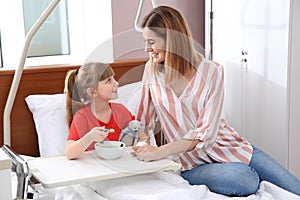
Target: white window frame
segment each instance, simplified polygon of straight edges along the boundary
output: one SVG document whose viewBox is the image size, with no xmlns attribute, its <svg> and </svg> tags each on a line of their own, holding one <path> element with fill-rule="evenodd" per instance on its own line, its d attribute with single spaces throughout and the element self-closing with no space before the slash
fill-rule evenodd
<svg viewBox="0 0 300 200">
<path fill-rule="evenodd" d="M 96 48 L 101 49 L 101 45 L 105 46 L 105 50 L 100 54 L 99 61 L 104 62 L 113 62 L 113 56 L 112 25 L 112 21 L 111 0 L 68 0 L 67 3 L 68 9 L 69 31 L 70 48 L 71 54 L 69 55 L 53 56 L 31 57 L 26 59 L 25 66 L 35 66 L 61 64 L 81 64 Z M 0 22 L 2 41 L 2 52 L 4 69 L 9 68 L 15 68 L 18 66 L 25 39 L 25 33 L 23 19 L 23 9 L 21 0 L 10 0 L 8 1 L 1 1 L 0 10 Z"/>
</svg>

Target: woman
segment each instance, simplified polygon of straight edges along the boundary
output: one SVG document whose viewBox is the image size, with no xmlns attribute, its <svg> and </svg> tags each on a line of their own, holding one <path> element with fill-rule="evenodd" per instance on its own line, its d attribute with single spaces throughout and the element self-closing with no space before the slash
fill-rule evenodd
<svg viewBox="0 0 300 200">
<path fill-rule="evenodd" d="M 145 42 L 145 49 L 149 54 L 149 60 L 146 65 L 143 80 L 142 97 L 138 107 L 137 119 L 144 123 L 146 133 L 154 129 L 156 120 L 160 122 L 167 144 L 157 147 L 146 145 L 134 148 L 133 154 L 140 160 L 147 161 L 157 160 L 171 156 L 182 165 L 181 176 L 194 185 L 205 184 L 211 191 L 230 196 L 244 196 L 252 194 L 258 190 L 260 181 L 265 180 L 300 196 L 300 181 L 267 155 L 252 145 L 242 137 L 221 118 L 224 94 L 223 84 L 224 80 L 223 67 L 217 63 L 205 60 L 201 54 L 195 50 L 188 25 L 180 13 L 175 9 L 165 6 L 161 6 L 154 9 L 144 18 L 142 25 Z"/>
</svg>

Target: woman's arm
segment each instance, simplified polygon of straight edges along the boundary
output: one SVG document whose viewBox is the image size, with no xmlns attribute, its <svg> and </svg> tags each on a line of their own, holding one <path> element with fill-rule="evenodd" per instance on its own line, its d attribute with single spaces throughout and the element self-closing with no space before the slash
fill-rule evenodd
<svg viewBox="0 0 300 200">
<path fill-rule="evenodd" d="M 195 94 L 201 94 L 199 95 L 195 95 L 195 103 L 201 102 L 201 104 L 193 106 L 198 106 L 197 114 L 197 123 L 194 127 L 190 127 L 190 131 L 189 129 L 183 138 L 183 139 L 192 140 L 196 139 L 199 140 L 199 144 L 197 146 L 198 149 L 207 149 L 211 148 L 214 144 L 219 133 L 222 111 L 223 107 L 224 93 L 224 74 L 223 67 L 217 64 L 208 62 L 209 63 L 204 63 L 203 69 L 199 73 L 201 79 L 199 79 L 200 84 L 204 83 L 206 89 L 198 88 L 196 84 L 193 89 Z"/>
<path fill-rule="evenodd" d="M 209 73 L 205 73 L 207 77 L 201 77 L 205 81 L 210 80 L 204 84 L 208 87 L 207 92 L 206 99 L 201 101 L 205 103 L 204 104 L 199 111 L 199 115 L 197 121 L 198 123 L 195 129 L 191 127 L 191 128 L 182 139 L 162 146 L 158 148 L 147 146 L 133 149 L 136 151 L 133 154 L 137 155 L 138 159 L 150 161 L 151 160 L 155 160 L 167 157 L 167 156 L 193 150 L 195 148 L 207 148 L 211 147 L 214 143 L 218 134 L 219 124 L 222 110 L 223 100 L 223 70 L 222 66 L 216 66 L 212 63 L 205 66 Z M 195 92 L 197 89 L 201 90 L 201 88 L 195 88 Z M 199 102 L 199 100 L 194 102 Z"/>
<path fill-rule="evenodd" d="M 152 84 L 149 77 L 149 64 L 147 61 L 147 63 L 144 71 L 142 83 L 143 82 L 142 86 L 139 91 L 141 94 L 140 99 L 136 104 L 134 107 L 136 119 L 142 123 L 143 125 L 139 133 L 139 141 L 146 140 L 148 141 L 146 141 L 149 145 L 150 140 L 149 139 L 149 134 L 153 131 L 154 131 L 156 123 L 157 123 L 157 117 L 152 100 L 150 93 L 150 90 L 149 85 Z"/>
<path fill-rule="evenodd" d="M 147 134 L 144 133 L 142 129 L 139 129 L 137 133 L 138 137 L 138 142 L 143 142 L 147 144 L 149 144 L 149 136 L 148 138 Z"/>
<path fill-rule="evenodd" d="M 177 141 L 166 144 L 159 147 L 155 147 L 148 145 L 137 147 L 133 147 L 134 152 L 131 153 L 134 155 L 136 155 L 139 160 L 148 161 L 150 161 L 162 159 L 168 157 L 168 156 L 193 150 L 199 142 L 199 140 L 189 140 L 183 139 L 181 140 L 177 140 Z"/>
</svg>

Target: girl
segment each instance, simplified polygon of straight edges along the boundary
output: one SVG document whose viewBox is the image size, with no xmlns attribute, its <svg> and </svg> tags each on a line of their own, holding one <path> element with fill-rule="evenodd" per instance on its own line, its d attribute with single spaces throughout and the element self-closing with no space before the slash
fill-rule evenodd
<svg viewBox="0 0 300 200">
<path fill-rule="evenodd" d="M 114 74 L 113 70 L 109 65 L 101 63 L 86 63 L 77 70 L 72 70 L 67 73 L 65 84 L 65 90 L 67 98 L 67 117 L 70 128 L 70 131 L 66 145 L 66 155 L 68 159 L 73 159 L 77 158 L 86 150 L 93 150 L 95 142 L 106 140 L 118 140 L 122 129 L 128 126 L 129 122 L 135 118 L 126 107 L 118 103 L 112 103 L 109 101 L 118 97 L 117 89 L 119 84 L 114 78 Z"/>
</svg>

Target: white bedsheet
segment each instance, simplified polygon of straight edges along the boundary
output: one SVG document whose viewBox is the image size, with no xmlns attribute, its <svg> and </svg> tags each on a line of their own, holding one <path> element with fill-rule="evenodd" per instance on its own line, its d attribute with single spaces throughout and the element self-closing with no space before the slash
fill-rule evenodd
<svg viewBox="0 0 300 200">
<path fill-rule="evenodd" d="M 239 200 L 300 200 L 300 197 L 299 197 L 276 186 L 268 182 L 264 181 L 260 184 L 260 188 L 257 193 L 246 197 L 229 197 L 211 192 L 209 190 L 206 186 L 202 185 L 198 186 L 190 186 L 181 176 L 167 172 L 156 172 L 154 173 L 134 176 L 114 179 L 110 180 L 100 181 L 50 189 L 46 189 L 42 188 L 37 198 L 43 200 L 87 200 L 85 199 L 93 200 L 222 200 L 226 199 Z M 16 183 L 16 179 L 13 174 L 13 183 Z"/>
</svg>

